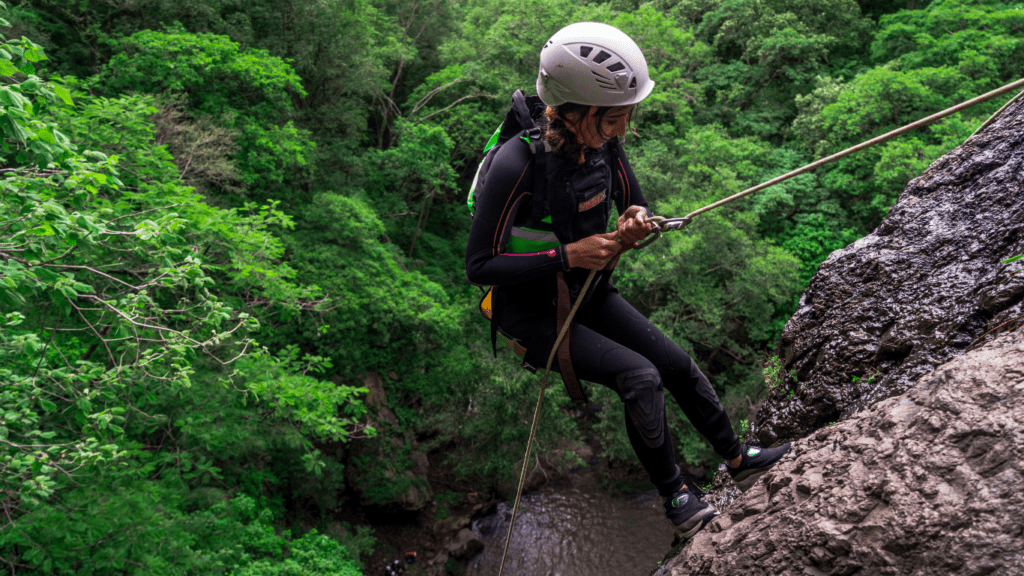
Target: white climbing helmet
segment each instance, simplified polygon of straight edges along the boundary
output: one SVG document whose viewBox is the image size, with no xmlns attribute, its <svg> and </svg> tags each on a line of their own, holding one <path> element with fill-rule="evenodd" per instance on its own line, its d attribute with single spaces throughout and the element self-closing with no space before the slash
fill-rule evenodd
<svg viewBox="0 0 1024 576">
<path fill-rule="evenodd" d="M 541 51 L 539 72 L 536 87 L 541 100 L 549 106 L 557 106 L 568 102 L 594 106 L 623 106 L 639 103 L 651 93 L 655 83 L 650 80 L 646 60 L 636 43 L 622 31 L 607 24 L 592 22 L 580 22 L 566 26 L 553 35 Z"/>
</svg>

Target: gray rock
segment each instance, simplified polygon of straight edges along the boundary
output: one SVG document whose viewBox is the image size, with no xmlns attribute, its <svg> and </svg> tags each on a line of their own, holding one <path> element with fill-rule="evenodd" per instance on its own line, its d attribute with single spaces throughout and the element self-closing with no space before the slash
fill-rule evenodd
<svg viewBox="0 0 1024 576">
<path fill-rule="evenodd" d="M 1024 252 L 1024 97 L 1007 108 L 995 123 L 934 163 L 921 176 L 911 181 L 882 224 L 871 234 L 829 256 L 810 283 L 782 337 L 784 368 L 797 374 L 766 400 L 752 429 L 762 443 L 798 437 L 911 388 L 918 379 L 946 361 L 960 355 L 988 331 L 1023 314 L 1024 261 L 1004 264 L 999 261 Z"/>
<path fill-rule="evenodd" d="M 1024 409 L 1024 330 L 1018 330 L 938 367 L 907 393 L 883 401 L 871 408 L 795 442 L 791 453 L 659 571 L 672 576 L 755 574 L 811 574 L 1012 575 L 1024 573 L 1024 426 L 1018 416 Z"/>
<path fill-rule="evenodd" d="M 462 528 L 447 547 L 447 552 L 453 557 L 459 559 L 469 559 L 485 547 L 483 543 L 469 528 Z"/>
</svg>

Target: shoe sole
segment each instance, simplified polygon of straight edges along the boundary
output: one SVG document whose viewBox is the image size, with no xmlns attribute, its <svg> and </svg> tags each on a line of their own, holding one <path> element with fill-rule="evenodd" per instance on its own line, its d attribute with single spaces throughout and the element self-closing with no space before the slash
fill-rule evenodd
<svg viewBox="0 0 1024 576">
<path fill-rule="evenodd" d="M 692 518 L 680 526 L 676 527 L 676 532 L 682 540 L 687 540 L 691 538 L 695 535 L 712 520 L 720 514 L 712 509 L 708 509 Z"/>
<path fill-rule="evenodd" d="M 751 488 L 757 481 L 759 479 L 768 472 L 771 466 L 762 468 L 749 470 L 742 473 L 733 478 L 734 482 L 741 492 L 745 492 Z"/>
<path fill-rule="evenodd" d="M 790 444 L 786 443 L 787 450 L 778 456 L 778 458 L 764 466 L 757 468 L 746 470 L 733 476 L 733 480 L 741 492 L 745 492 L 756 483 L 757 480 L 766 473 L 788 454 Z"/>
</svg>

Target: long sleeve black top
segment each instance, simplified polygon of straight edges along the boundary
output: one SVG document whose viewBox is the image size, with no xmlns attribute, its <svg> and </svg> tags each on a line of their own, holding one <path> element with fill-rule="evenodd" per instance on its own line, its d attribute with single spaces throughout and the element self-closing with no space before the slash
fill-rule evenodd
<svg viewBox="0 0 1024 576">
<path fill-rule="evenodd" d="M 479 285 L 507 286 L 552 276 L 559 271 L 570 272 L 565 243 L 606 231 L 607 209 L 604 222 L 594 218 L 571 218 L 573 225 L 562 245 L 556 249 L 530 254 L 510 254 L 503 251 L 513 229 L 531 214 L 534 177 L 533 154 L 526 143 L 517 138 L 509 141 L 498 151 L 491 165 L 485 182 L 476 193 L 475 215 L 466 251 L 466 276 L 470 282 Z M 615 157 L 608 158 L 611 170 L 610 195 L 620 214 L 631 205 L 648 206 L 621 146 L 615 145 Z M 582 165 L 553 155 L 549 155 L 549 193 L 570 193 L 552 180 L 577 178 L 599 168 L 596 160 L 607 157 L 609 145 L 605 144 L 600 150 L 587 150 L 586 161 Z M 548 198 L 553 212 L 561 206 L 569 206 L 569 210 L 579 210 L 575 204 L 560 203 Z"/>
</svg>

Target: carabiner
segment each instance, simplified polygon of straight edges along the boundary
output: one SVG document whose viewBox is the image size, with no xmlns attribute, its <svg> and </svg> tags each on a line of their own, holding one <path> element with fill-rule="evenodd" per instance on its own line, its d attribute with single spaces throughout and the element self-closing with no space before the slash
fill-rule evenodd
<svg viewBox="0 0 1024 576">
<path fill-rule="evenodd" d="M 659 216 L 653 216 L 645 220 L 653 225 L 652 234 L 654 234 L 638 244 L 635 249 L 642 249 L 649 245 L 661 237 L 662 231 L 679 230 L 692 222 L 692 218 L 687 217 L 675 218 L 667 218 Z"/>
</svg>

